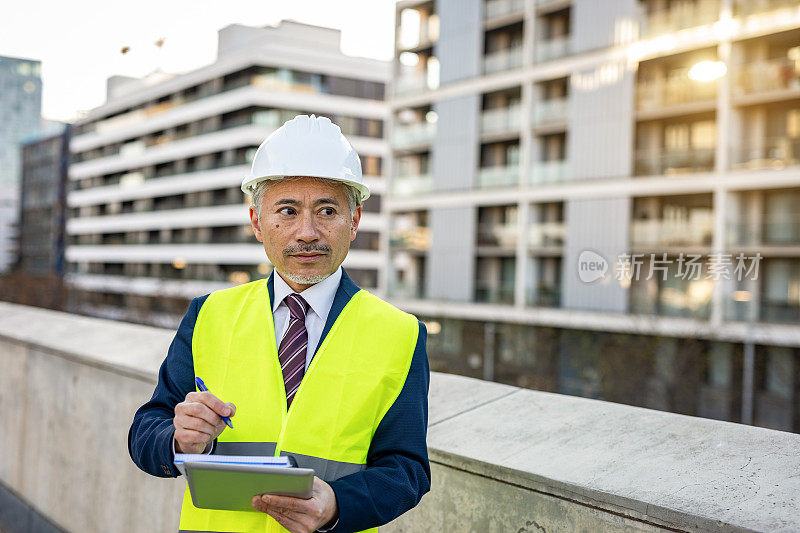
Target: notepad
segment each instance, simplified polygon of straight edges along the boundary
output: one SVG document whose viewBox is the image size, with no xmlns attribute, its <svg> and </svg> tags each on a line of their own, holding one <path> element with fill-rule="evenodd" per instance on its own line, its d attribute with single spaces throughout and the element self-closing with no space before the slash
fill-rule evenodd
<svg viewBox="0 0 800 533">
<path fill-rule="evenodd" d="M 283 456 L 252 456 L 230 455 L 200 454 L 184 454 L 176 453 L 174 462 L 181 474 L 186 475 L 184 467 L 185 462 L 213 464 L 263 465 L 268 465 L 278 467 L 289 467 L 293 466 L 289 457 Z"/>
<path fill-rule="evenodd" d="M 176 454 L 176 465 L 186 477 L 193 505 L 199 508 L 238 511 L 252 511 L 251 500 L 254 495 L 266 493 L 290 496 L 307 499 L 311 497 L 315 471 L 309 468 L 298 468 L 291 457 L 206 455 L 200 454 Z"/>
</svg>

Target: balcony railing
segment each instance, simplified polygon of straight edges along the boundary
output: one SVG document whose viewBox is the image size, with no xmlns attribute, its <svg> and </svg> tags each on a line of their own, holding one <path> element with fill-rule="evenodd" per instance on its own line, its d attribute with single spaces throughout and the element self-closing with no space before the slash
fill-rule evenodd
<svg viewBox="0 0 800 533">
<path fill-rule="evenodd" d="M 795 324 L 800 323 L 800 305 L 796 302 L 781 300 L 772 300 L 765 298 L 760 303 L 760 321 L 764 322 L 785 323 Z"/>
<path fill-rule="evenodd" d="M 534 127 L 552 124 L 562 123 L 567 120 L 568 98 L 557 98 L 555 99 L 543 100 L 535 103 L 532 112 L 532 123 Z"/>
<path fill-rule="evenodd" d="M 421 299 L 425 298 L 425 293 L 424 286 L 412 283 L 406 283 L 396 282 L 389 285 L 389 295 L 396 298 L 415 299 Z"/>
<path fill-rule="evenodd" d="M 429 229 L 424 226 L 418 226 L 400 230 L 396 230 L 391 234 L 390 241 L 390 246 L 392 249 L 405 250 L 428 251 L 430 244 L 430 236 Z"/>
<path fill-rule="evenodd" d="M 738 94 L 751 94 L 763 92 L 785 90 L 800 90 L 800 61 L 787 58 L 780 58 L 771 60 L 757 61 L 741 65 L 736 69 L 735 80 L 735 88 Z"/>
<path fill-rule="evenodd" d="M 699 82 L 691 80 L 687 77 L 682 76 L 655 82 L 640 82 L 637 87 L 637 108 L 642 109 L 648 109 L 666 106 L 715 100 L 717 92 L 717 82 Z"/>
<path fill-rule="evenodd" d="M 417 72 L 413 74 L 409 73 L 400 74 L 395 80 L 394 87 L 394 93 L 398 95 L 410 94 L 414 93 L 423 92 L 429 89 L 427 72 Z"/>
<path fill-rule="evenodd" d="M 562 182 L 566 180 L 569 170 L 569 164 L 568 160 L 553 160 L 549 161 L 539 161 L 533 162 L 529 178 L 529 184 L 533 185 L 537 185 Z"/>
<path fill-rule="evenodd" d="M 560 307 L 561 297 L 561 289 L 557 286 L 546 284 L 540 284 L 539 288 L 526 290 L 526 304 L 529 306 L 555 308 Z"/>
<path fill-rule="evenodd" d="M 555 221 L 553 222 L 546 222 L 534 223 L 529 227 L 528 242 L 529 248 L 558 247 L 563 246 L 565 238 L 565 226 L 563 221 Z"/>
<path fill-rule="evenodd" d="M 481 133 L 492 133 L 512 131 L 519 131 L 521 122 L 520 117 L 521 109 L 520 105 L 516 104 L 510 107 L 487 110 L 481 114 Z"/>
<path fill-rule="evenodd" d="M 735 14 L 741 16 L 747 16 L 755 14 L 768 12 L 785 8 L 793 8 L 797 9 L 799 6 L 796 0 L 736 0 L 735 5 Z"/>
<path fill-rule="evenodd" d="M 478 225 L 478 246 L 494 246 L 506 248 L 515 248 L 518 240 L 518 227 L 516 223 L 504 224 L 482 223 Z"/>
<path fill-rule="evenodd" d="M 426 121 L 414 124 L 396 126 L 393 131 L 392 138 L 392 144 L 394 148 L 405 148 L 411 146 L 430 143 L 434 138 L 436 131 L 436 123 L 431 123 Z"/>
<path fill-rule="evenodd" d="M 317 84 L 313 84 L 295 81 L 281 72 L 282 71 L 255 75 L 249 80 L 252 86 L 266 89 L 295 92 L 314 93 L 318 94 L 325 92 L 322 86 Z"/>
<path fill-rule="evenodd" d="M 522 12 L 524 9 L 524 0 L 488 0 L 485 5 L 484 13 L 484 17 L 486 21 Z"/>
<path fill-rule="evenodd" d="M 669 33 L 673 33 L 681 30 L 713 23 L 719 19 L 720 13 L 720 0 L 699 0 L 692 2 L 686 1 L 676 2 L 671 7 L 651 12 L 644 17 L 640 26 L 640 34 L 642 38 L 649 38 Z"/>
<path fill-rule="evenodd" d="M 631 244 L 635 247 L 659 247 L 682 246 L 711 246 L 713 236 L 713 217 L 694 217 L 690 220 L 634 220 L 631 224 Z"/>
<path fill-rule="evenodd" d="M 480 168 L 477 175 L 477 187 L 482 188 L 513 187 L 518 185 L 519 181 L 519 165 L 517 164 L 503 166 L 485 167 Z"/>
<path fill-rule="evenodd" d="M 540 41 L 536 42 L 536 62 L 543 62 L 563 57 L 571 53 L 571 37 L 568 35 Z"/>
<path fill-rule="evenodd" d="M 497 72 L 509 70 L 521 67 L 523 63 L 523 50 L 521 46 L 514 47 L 485 55 L 484 60 L 484 73 L 489 74 Z"/>
<path fill-rule="evenodd" d="M 433 180 L 431 174 L 425 174 L 421 175 L 397 176 L 392 180 L 392 190 L 395 195 L 400 196 L 412 196 L 416 194 L 430 192 L 432 189 Z"/>
<path fill-rule="evenodd" d="M 732 167 L 736 169 L 759 169 L 772 168 L 779 169 L 800 164 L 800 138 L 782 137 L 773 137 L 759 140 L 746 146 L 732 148 Z"/>
<path fill-rule="evenodd" d="M 640 150 L 636 152 L 634 174 L 638 176 L 661 175 L 669 175 L 696 172 L 706 172 L 714 170 L 715 148 L 694 148 L 663 150 Z"/>
<path fill-rule="evenodd" d="M 756 245 L 779 246 L 795 246 L 800 245 L 800 213 L 795 213 L 765 214 L 766 221 L 758 223 L 748 223 L 732 224 L 727 227 L 728 232 L 727 239 L 728 245 L 735 246 L 751 246 Z"/>
<path fill-rule="evenodd" d="M 500 304 L 506 304 L 511 305 L 514 301 L 514 283 L 508 283 L 494 284 L 490 282 L 477 281 L 475 291 L 475 300 L 478 302 Z"/>
</svg>

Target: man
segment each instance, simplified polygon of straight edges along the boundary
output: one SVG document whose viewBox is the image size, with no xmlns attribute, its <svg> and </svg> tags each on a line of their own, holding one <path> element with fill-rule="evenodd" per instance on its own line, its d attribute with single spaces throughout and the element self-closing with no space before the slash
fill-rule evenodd
<svg viewBox="0 0 800 533">
<path fill-rule="evenodd" d="M 136 412 L 129 434 L 129 453 L 143 471 L 159 477 L 177 477 L 173 453 L 202 453 L 293 456 L 299 465 L 314 468 L 313 496 L 308 500 L 274 495 L 253 495 L 253 512 L 218 511 L 194 508 L 187 488 L 181 512 L 180 531 L 256 531 L 260 532 L 363 531 L 386 523 L 415 506 L 430 487 L 430 470 L 426 449 L 428 366 L 423 323 L 354 285 L 341 265 L 355 236 L 361 216 L 361 203 L 369 196 L 356 152 L 334 124 L 322 117 L 300 115 L 285 123 L 261 144 L 241 188 L 253 197 L 250 214 L 253 229 L 275 269 L 268 280 L 258 280 L 193 299 L 164 360 L 153 397 Z M 194 376 L 202 377 L 211 392 L 195 392 Z M 226 429 L 222 416 L 231 416 L 234 429 Z"/>
</svg>

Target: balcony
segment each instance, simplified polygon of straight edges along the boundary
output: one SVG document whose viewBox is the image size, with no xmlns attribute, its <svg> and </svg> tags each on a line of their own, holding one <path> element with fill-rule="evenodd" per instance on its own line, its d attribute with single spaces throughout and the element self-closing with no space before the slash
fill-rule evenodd
<svg viewBox="0 0 800 533">
<path fill-rule="evenodd" d="M 542 284 L 536 289 L 529 289 L 526 294 L 526 305 L 536 307 L 556 308 L 560 307 L 561 297 L 561 291 L 558 286 L 546 284 Z"/>
<path fill-rule="evenodd" d="M 530 249 L 536 249 L 552 247 L 562 247 L 565 241 L 565 225 L 563 221 L 555 222 L 541 222 L 532 224 L 529 228 L 528 239 L 528 245 Z"/>
<path fill-rule="evenodd" d="M 670 33 L 674 33 L 684 29 L 715 23 L 720 18 L 720 0 L 699 0 L 694 2 L 684 1 L 674 3 L 672 7 L 653 11 L 644 18 L 640 25 L 640 37 L 645 38 L 650 38 Z"/>
<path fill-rule="evenodd" d="M 800 245 L 800 214 L 794 213 L 787 213 L 778 215 L 766 215 L 766 221 L 759 223 L 747 223 L 733 224 L 728 226 L 727 242 L 729 246 L 757 246 L 761 245 L 772 246 L 795 246 Z"/>
<path fill-rule="evenodd" d="M 734 87 L 737 95 L 748 95 L 767 92 L 788 90 L 797 91 L 800 87 L 800 62 L 787 58 L 774 59 L 748 63 L 740 66 L 736 70 L 734 80 Z"/>
<path fill-rule="evenodd" d="M 567 120 L 568 106 L 568 99 L 565 97 L 539 101 L 534 104 L 531 117 L 533 127 L 542 127 L 557 124 L 565 124 Z"/>
<path fill-rule="evenodd" d="M 389 289 L 389 294 L 392 298 L 411 299 L 421 299 L 425 298 L 425 291 L 423 286 L 418 284 L 410 283 L 395 282 L 390 284 Z"/>
<path fill-rule="evenodd" d="M 479 169 L 477 176 L 477 188 L 483 188 L 516 187 L 519 182 L 519 165 L 517 164 L 503 166 L 483 167 Z"/>
<path fill-rule="evenodd" d="M 252 86 L 265 89 L 297 93 L 321 94 L 325 92 L 320 82 L 316 83 L 299 82 L 292 79 L 292 74 L 287 71 L 279 70 L 275 72 L 255 75 L 251 78 L 250 83 Z"/>
<path fill-rule="evenodd" d="M 735 0 L 735 14 L 745 17 L 756 14 L 765 13 L 782 9 L 795 9 L 798 7 L 797 0 Z"/>
<path fill-rule="evenodd" d="M 486 54 L 484 58 L 484 74 L 490 74 L 513 69 L 521 67 L 523 63 L 523 49 L 520 45 L 508 49 Z"/>
<path fill-rule="evenodd" d="M 529 185 L 538 185 L 563 182 L 567 179 L 569 168 L 569 164 L 568 160 L 552 160 L 550 161 L 537 161 L 533 162 L 529 178 Z"/>
<path fill-rule="evenodd" d="M 402 149 L 414 146 L 430 144 L 435 136 L 437 127 L 435 123 L 425 121 L 420 123 L 405 125 L 399 125 L 394 127 L 392 135 L 392 147 L 396 149 Z"/>
<path fill-rule="evenodd" d="M 700 172 L 709 172 L 714 169 L 715 149 L 710 147 L 708 148 L 695 148 L 664 150 L 638 150 L 635 155 L 635 175 L 640 176 L 663 175 L 673 175 Z"/>
<path fill-rule="evenodd" d="M 524 9 L 524 0 L 487 0 L 485 5 L 484 14 L 484 20 L 488 22 L 500 18 L 516 14 L 521 14 Z"/>
<path fill-rule="evenodd" d="M 514 300 L 514 286 L 513 282 L 509 282 L 498 284 L 486 281 L 476 281 L 475 298 L 476 302 L 499 304 L 512 305 Z"/>
<path fill-rule="evenodd" d="M 713 82 L 697 82 L 683 76 L 652 82 L 640 82 L 636 87 L 637 99 L 637 108 L 641 110 L 647 110 L 672 106 L 702 102 L 714 103 L 717 95 L 717 84 Z"/>
<path fill-rule="evenodd" d="M 429 229 L 424 226 L 417 226 L 392 232 L 390 239 L 390 247 L 394 250 L 417 251 L 423 252 L 428 250 L 430 246 L 430 236 Z"/>
<path fill-rule="evenodd" d="M 431 174 L 422 174 L 420 175 L 412 175 L 396 176 L 392 181 L 392 190 L 393 194 L 404 197 L 432 191 L 433 181 Z"/>
<path fill-rule="evenodd" d="M 800 323 L 800 303 L 795 301 L 777 300 L 772 300 L 764 298 L 760 303 L 760 310 L 759 317 L 761 322 L 776 323 L 781 323 L 796 324 Z"/>
<path fill-rule="evenodd" d="M 690 220 L 633 220 L 631 224 L 631 245 L 635 248 L 641 248 L 688 247 L 710 247 L 713 239 L 713 218 L 710 214 L 706 217 L 694 217 Z"/>
<path fill-rule="evenodd" d="M 477 242 L 478 246 L 490 246 L 511 249 L 515 249 L 518 239 L 518 227 L 516 223 L 499 224 L 489 223 L 480 223 L 477 229 Z"/>
<path fill-rule="evenodd" d="M 427 72 L 417 73 L 403 73 L 396 77 L 394 83 L 394 94 L 399 95 L 405 95 L 423 92 L 429 89 L 428 77 Z"/>
<path fill-rule="evenodd" d="M 563 57 L 571 53 L 571 37 L 568 35 L 540 41 L 536 42 L 536 62 L 543 62 L 552 60 Z"/>
<path fill-rule="evenodd" d="M 483 111 L 481 115 L 481 133 L 485 134 L 490 133 L 519 132 L 520 128 L 520 119 L 521 107 L 518 103 L 509 107 L 503 108 L 499 108 Z"/>
<path fill-rule="evenodd" d="M 782 169 L 786 167 L 798 165 L 800 161 L 800 137 L 794 138 L 786 136 L 761 139 L 743 147 L 732 148 L 732 168 L 737 169 Z"/>
</svg>

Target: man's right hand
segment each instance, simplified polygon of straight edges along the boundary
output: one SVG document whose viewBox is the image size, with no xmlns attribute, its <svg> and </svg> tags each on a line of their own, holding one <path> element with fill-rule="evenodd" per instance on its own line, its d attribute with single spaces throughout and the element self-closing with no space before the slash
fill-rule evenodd
<svg viewBox="0 0 800 533">
<path fill-rule="evenodd" d="M 236 409 L 234 403 L 225 403 L 209 392 L 191 392 L 186 395 L 185 400 L 174 407 L 175 415 L 173 421 L 175 428 L 175 448 L 177 453 L 201 453 L 224 429 L 226 425 L 221 416 L 234 416 Z"/>
</svg>

